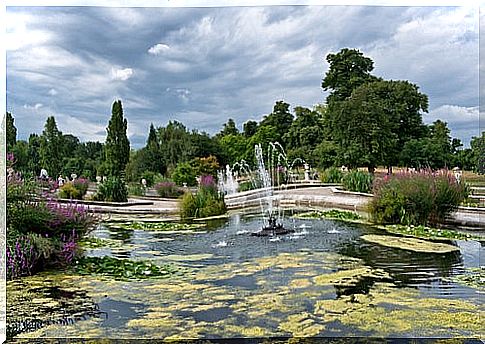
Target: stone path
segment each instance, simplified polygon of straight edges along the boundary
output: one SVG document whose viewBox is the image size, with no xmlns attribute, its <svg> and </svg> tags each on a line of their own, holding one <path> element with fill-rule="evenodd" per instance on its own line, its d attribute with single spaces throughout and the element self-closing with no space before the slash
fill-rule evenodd
<svg viewBox="0 0 485 344">
<path fill-rule="evenodd" d="M 345 209 L 357 211 L 365 211 L 368 202 L 372 197 L 351 193 L 340 192 L 333 187 L 327 186 L 314 186 L 293 189 L 279 190 L 274 192 L 274 196 L 278 201 L 281 206 L 290 207 L 321 207 Z M 171 199 L 161 199 L 149 197 L 151 198 L 130 198 L 129 201 L 134 203 L 132 206 L 118 207 L 91 205 L 88 207 L 98 213 L 145 215 L 173 216 L 177 214 L 178 210 L 178 205 L 177 200 Z M 448 224 L 469 227 L 485 231 L 485 209 L 462 208 L 450 217 Z M 228 196 L 225 199 L 229 210 L 255 206 L 260 206 L 261 202 L 261 197 L 265 193 L 259 190 L 253 190 Z M 135 204 L 140 200 L 153 202 L 151 204 Z"/>
</svg>

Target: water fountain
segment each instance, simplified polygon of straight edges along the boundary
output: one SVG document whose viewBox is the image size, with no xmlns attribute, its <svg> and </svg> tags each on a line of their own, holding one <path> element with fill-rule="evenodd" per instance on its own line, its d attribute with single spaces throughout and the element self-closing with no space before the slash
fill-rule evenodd
<svg viewBox="0 0 485 344">
<path fill-rule="evenodd" d="M 256 169 L 252 171 L 247 163 L 243 160 L 234 164 L 231 169 L 230 165 L 226 165 L 226 169 L 218 172 L 218 177 L 219 191 L 225 195 L 233 195 L 237 193 L 238 187 L 238 183 L 235 177 L 236 173 L 250 182 L 253 189 L 257 189 L 259 194 L 259 200 L 263 221 L 263 225 L 260 231 L 250 234 L 254 236 L 271 236 L 285 234 L 294 232 L 294 230 L 285 228 L 281 222 L 283 216 L 281 208 L 274 206 L 275 197 L 273 192 L 274 188 L 286 184 L 294 179 L 291 172 L 297 164 L 303 164 L 308 170 L 308 165 L 303 159 L 299 158 L 289 161 L 285 152 L 281 144 L 277 142 L 270 142 L 268 146 L 265 162 L 263 149 L 260 143 L 255 146 Z"/>
</svg>

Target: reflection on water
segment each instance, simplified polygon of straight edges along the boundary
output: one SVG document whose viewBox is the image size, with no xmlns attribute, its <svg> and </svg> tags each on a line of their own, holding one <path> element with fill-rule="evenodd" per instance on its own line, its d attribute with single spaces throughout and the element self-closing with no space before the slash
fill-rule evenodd
<svg viewBox="0 0 485 344">
<path fill-rule="evenodd" d="M 135 230 L 124 229 L 120 226 L 106 225 L 94 231 L 93 236 L 121 241 L 121 246 L 86 250 L 87 255 L 111 255 L 119 258 L 148 259 L 160 264 L 174 263 L 185 268 L 186 274 L 168 279 L 125 282 L 60 274 L 56 283 L 74 283 L 96 301 L 100 312 L 105 312 L 108 317 L 98 320 L 81 321 L 61 328 L 51 325 L 31 334 L 35 336 L 74 336 L 85 330 L 93 336 L 138 337 L 184 337 L 199 338 L 280 336 L 285 335 L 303 336 L 324 335 L 336 336 L 357 335 L 411 336 L 463 335 L 474 336 L 480 333 L 477 317 L 483 316 L 483 302 L 475 289 L 453 282 L 447 278 L 463 273 L 465 268 L 480 266 L 484 250 L 478 242 L 450 242 L 459 247 L 461 251 L 446 254 L 418 253 L 374 244 L 360 239 L 363 234 L 378 233 L 376 229 L 368 226 L 327 220 L 297 220 L 288 217 L 283 220 L 285 227 L 296 229 L 294 234 L 277 237 L 253 237 L 249 234 L 260 229 L 261 221 L 256 217 L 237 216 L 224 220 L 211 221 L 206 228 L 191 233 Z M 24 280 L 42 284 L 43 275 Z M 22 304 L 17 297 L 16 305 Z"/>
</svg>

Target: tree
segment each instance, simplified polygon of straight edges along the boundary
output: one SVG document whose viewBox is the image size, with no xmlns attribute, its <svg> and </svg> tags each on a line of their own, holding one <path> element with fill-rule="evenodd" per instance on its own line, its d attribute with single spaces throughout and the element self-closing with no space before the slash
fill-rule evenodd
<svg viewBox="0 0 485 344">
<path fill-rule="evenodd" d="M 127 135 L 127 120 L 123 116 L 122 102 L 118 100 L 113 103 L 112 110 L 112 115 L 107 128 L 107 136 L 105 146 L 105 157 L 108 169 L 108 176 L 121 177 L 129 160 L 130 148 L 130 144 Z"/>
<path fill-rule="evenodd" d="M 272 127 L 274 131 L 274 135 L 275 141 L 277 141 L 284 146 L 285 144 L 283 137 L 289 129 L 293 121 L 293 115 L 289 111 L 290 104 L 286 103 L 283 101 L 277 101 L 273 108 L 273 112 L 265 117 L 260 123 L 258 131 L 263 127 Z"/>
<path fill-rule="evenodd" d="M 152 123 L 150 126 L 149 133 L 147 141 L 145 148 L 146 152 L 145 157 L 146 160 L 145 165 L 146 170 L 151 172 L 164 174 L 166 171 L 166 165 L 160 150 L 160 146 L 156 131 Z"/>
<path fill-rule="evenodd" d="M 243 135 L 247 138 L 248 138 L 254 135 L 256 132 L 258 128 L 258 124 L 256 121 L 250 120 L 246 122 L 245 122 L 243 126 Z"/>
<path fill-rule="evenodd" d="M 7 150 L 10 150 L 15 144 L 16 143 L 17 129 L 14 124 L 14 119 L 11 113 L 7 112 L 6 113 L 6 138 Z"/>
<path fill-rule="evenodd" d="M 321 86 L 325 91 L 332 90 L 327 99 L 328 105 L 333 101 L 341 101 L 348 98 L 356 88 L 366 83 L 379 80 L 370 74 L 374 67 L 372 59 L 364 56 L 359 50 L 345 48 L 335 54 L 330 53 L 326 56 L 326 60 L 330 65 L 329 69 L 326 73 Z"/>
<path fill-rule="evenodd" d="M 182 123 L 175 121 L 169 121 L 168 126 L 158 128 L 158 134 L 160 145 L 160 150 L 164 160 L 168 166 L 173 168 L 180 162 L 184 162 L 190 160 L 192 157 L 192 148 L 190 134 Z"/>
<path fill-rule="evenodd" d="M 473 157 L 475 168 L 476 171 L 480 174 L 485 174 L 485 131 L 483 131 L 480 137 L 473 137 L 470 143 L 471 148 L 473 153 Z"/>
<path fill-rule="evenodd" d="M 375 88 L 380 86 L 372 83 L 370 84 L 364 84 L 354 90 L 349 98 L 344 101 L 336 102 L 332 110 L 331 123 L 333 137 L 339 147 L 339 159 L 346 165 L 350 167 L 367 166 L 371 174 L 375 167 L 381 164 L 388 165 L 396 148 L 398 141 L 395 122 L 389 114 L 389 105 L 386 99 L 376 96 Z"/>
<path fill-rule="evenodd" d="M 54 117 L 51 116 L 47 118 L 44 130 L 40 139 L 40 162 L 41 166 L 47 170 L 49 175 L 56 179 L 61 170 L 61 164 L 63 156 L 62 147 L 62 132 L 59 131 Z"/>
<path fill-rule="evenodd" d="M 219 134 L 219 136 L 234 135 L 238 135 L 239 133 L 239 131 L 236 126 L 235 121 L 231 118 L 229 118 L 227 122 L 223 126 L 223 128 Z"/>
<path fill-rule="evenodd" d="M 40 168 L 41 154 L 40 156 L 41 138 L 36 134 L 30 134 L 28 142 L 28 162 L 27 167 L 28 171 L 32 173 L 37 176 L 40 174 Z"/>
</svg>

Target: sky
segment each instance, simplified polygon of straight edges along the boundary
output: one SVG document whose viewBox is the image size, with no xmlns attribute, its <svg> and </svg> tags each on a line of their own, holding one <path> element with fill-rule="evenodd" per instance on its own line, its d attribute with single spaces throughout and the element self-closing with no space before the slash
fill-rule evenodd
<svg viewBox="0 0 485 344">
<path fill-rule="evenodd" d="M 260 120 L 271 111 L 276 101 L 283 100 L 291 105 L 311 107 L 324 102 L 328 94 L 321 89 L 322 79 L 329 67 L 324 57 L 343 48 L 356 48 L 374 61 L 374 75 L 393 80 L 408 80 L 418 85 L 429 98 L 429 113 L 422 114 L 424 122 L 429 124 L 438 119 L 448 122 L 452 135 L 468 146 L 471 136 L 479 136 L 479 13 L 477 7 L 282 6 L 184 8 L 50 7 L 6 7 L 6 43 L 7 110 L 13 114 L 18 132 L 18 139 L 26 139 L 31 132 L 41 133 L 47 117 L 55 116 L 59 129 L 65 134 L 70 133 L 85 141 L 95 140 L 104 141 L 113 101 L 121 98 L 128 123 L 128 134 L 133 148 L 139 148 L 145 144 L 150 124 L 165 126 L 169 120 L 179 120 L 189 128 L 216 134 L 228 118 L 233 118 L 240 129 L 247 120 Z"/>
</svg>

